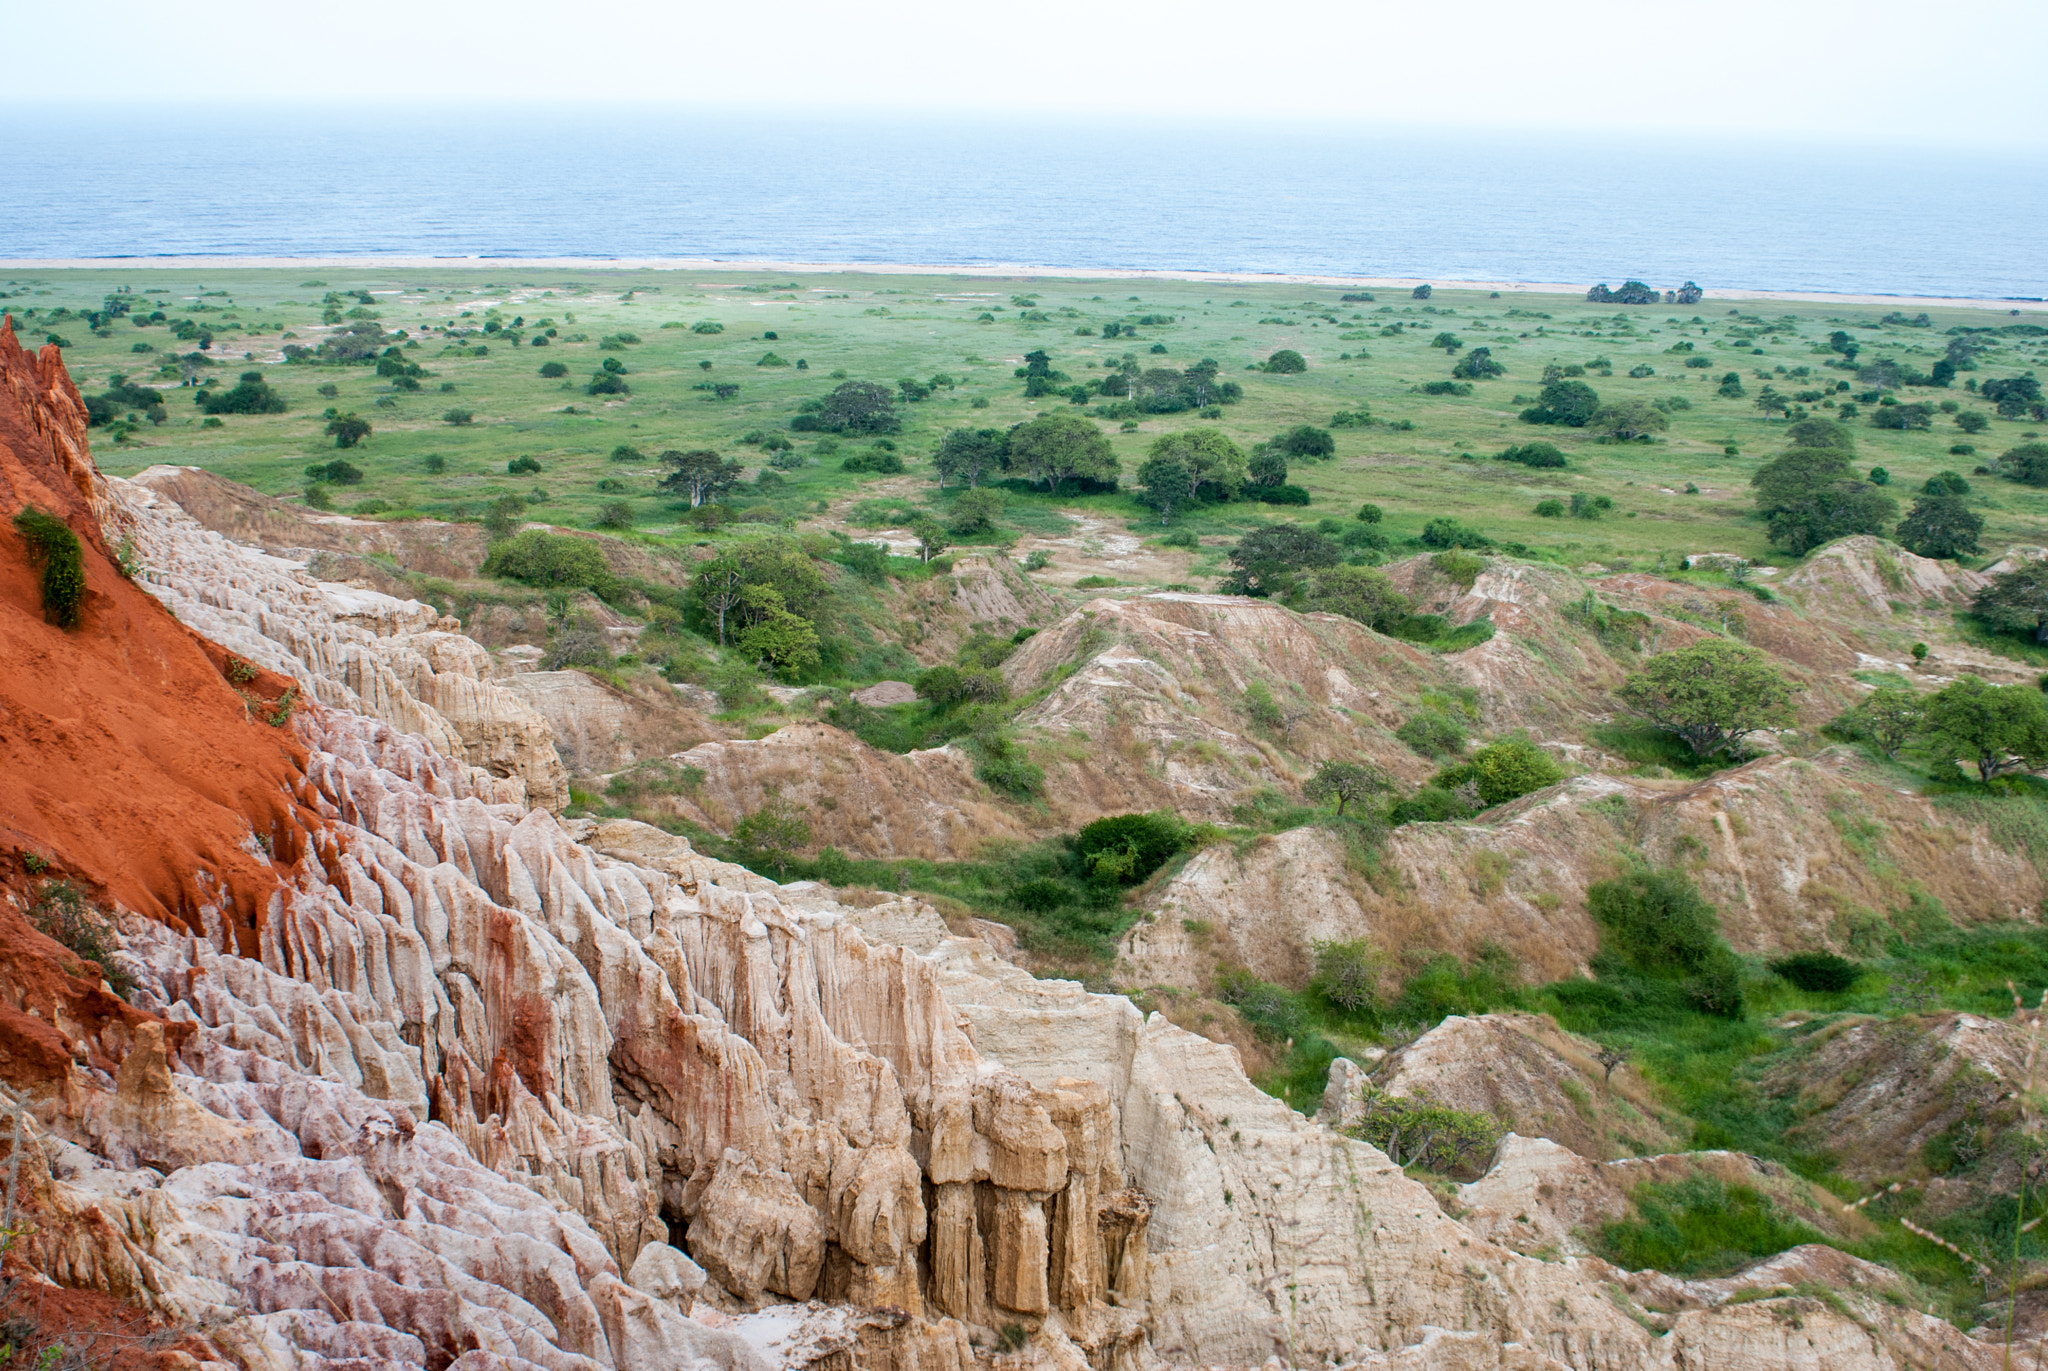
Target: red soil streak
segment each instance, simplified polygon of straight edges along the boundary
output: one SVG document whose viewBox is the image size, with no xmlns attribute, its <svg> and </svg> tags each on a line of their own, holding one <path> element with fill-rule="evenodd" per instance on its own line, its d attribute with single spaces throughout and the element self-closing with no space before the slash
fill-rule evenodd
<svg viewBox="0 0 2048 1371">
<path fill-rule="evenodd" d="M 201 906 L 217 907 L 245 956 L 255 954 L 258 921 L 319 820 L 296 802 L 306 751 L 288 731 L 263 722 L 225 677 L 226 653 L 183 626 L 156 600 L 119 575 L 95 513 L 108 507 L 104 485 L 88 454 L 85 410 L 54 346 L 33 357 L 18 345 L 9 321 L 0 322 L 0 877 L 19 890 L 26 887 L 20 853 L 35 854 L 102 900 L 199 931 Z M 11 517 L 31 503 L 64 519 L 84 543 L 88 593 L 82 626 L 67 633 L 43 621 L 38 577 Z M 277 700 L 290 682 L 265 672 L 246 685 L 258 700 Z M 253 839 L 268 839 L 277 864 Z"/>
</svg>

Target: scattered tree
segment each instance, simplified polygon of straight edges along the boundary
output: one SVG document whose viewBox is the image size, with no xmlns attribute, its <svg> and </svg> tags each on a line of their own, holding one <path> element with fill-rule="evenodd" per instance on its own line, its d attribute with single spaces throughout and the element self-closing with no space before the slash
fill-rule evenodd
<svg viewBox="0 0 2048 1371">
<path fill-rule="evenodd" d="M 1492 356 L 1490 348 L 1482 346 L 1474 348 L 1452 367 L 1452 376 L 1468 380 L 1485 380 L 1505 375 L 1505 368 Z"/>
<path fill-rule="evenodd" d="M 750 583 L 742 589 L 737 605 L 750 621 L 738 636 L 738 648 L 753 661 L 791 675 L 820 663 L 819 639 L 812 621 L 790 611 L 780 590 L 765 583 Z"/>
<path fill-rule="evenodd" d="M 908 528 L 918 538 L 920 562 L 928 563 L 951 544 L 945 527 L 929 514 L 920 512 L 909 521 Z"/>
<path fill-rule="evenodd" d="M 373 432 L 371 424 L 353 414 L 332 417 L 325 430 L 326 435 L 334 438 L 336 447 L 342 449 L 353 448 Z"/>
<path fill-rule="evenodd" d="M 1194 488 L 1193 473 L 1179 455 L 1169 452 L 1149 455 L 1138 468 L 1136 478 L 1143 492 L 1141 499 L 1159 513 L 1161 525 L 1170 522 L 1174 512 L 1192 500 Z"/>
<path fill-rule="evenodd" d="M 1991 626 L 2001 631 L 2027 633 L 2035 643 L 2048 644 L 2048 559 L 2025 562 L 2015 570 L 1997 575 L 1975 596 L 1972 611 Z"/>
<path fill-rule="evenodd" d="M 1895 529 L 1895 537 L 1900 544 L 1919 556 L 1938 559 L 1954 559 L 1963 555 L 1977 553 L 1984 522 L 1961 498 L 1953 495 L 1924 495 L 1916 500 L 1910 511 Z"/>
<path fill-rule="evenodd" d="M 1327 430 L 1308 424 L 1301 424 L 1287 430 L 1260 446 L 1264 449 L 1277 451 L 1287 458 L 1312 462 L 1329 460 L 1337 454 L 1334 436 Z"/>
<path fill-rule="evenodd" d="M 1625 707 L 1654 726 L 1684 739 L 1696 757 L 1704 758 L 1738 746 L 1749 733 L 1763 729 L 1789 727 L 1796 719 L 1792 701 L 1798 688 L 1784 678 L 1759 650 L 1718 637 L 1711 637 L 1650 659 L 1642 672 L 1629 676 L 1618 693 Z"/>
<path fill-rule="evenodd" d="M 954 500 L 950 513 L 949 529 L 956 535 L 966 537 L 994 533 L 998 527 L 998 519 L 1003 509 L 1003 500 L 1000 494 L 992 490 L 970 489 Z"/>
<path fill-rule="evenodd" d="M 1830 731 L 1853 738 L 1866 738 L 1880 749 L 1887 758 L 1894 758 L 1907 741 L 1921 728 L 1925 717 L 1920 695 L 1902 683 L 1880 687 L 1830 724 Z"/>
<path fill-rule="evenodd" d="M 1827 419 L 1810 417 L 1793 422 L 1785 431 L 1785 437 L 1790 447 L 1796 449 L 1833 448 L 1847 452 L 1855 449 L 1854 435 L 1847 427 Z"/>
<path fill-rule="evenodd" d="M 289 408 L 283 396 L 264 380 L 261 371 L 242 372 L 237 384 L 225 390 L 199 390 L 195 398 L 200 410 L 209 415 L 234 414 L 282 414 Z"/>
<path fill-rule="evenodd" d="M 1379 1003 L 1379 981 L 1390 964 L 1386 955 L 1368 939 L 1340 942 L 1320 941 L 1314 944 L 1315 973 L 1310 986 L 1336 1009 L 1348 1014 L 1362 1014 L 1373 1010 Z"/>
<path fill-rule="evenodd" d="M 1286 484 L 1289 469 L 1285 454 L 1266 444 L 1262 444 L 1255 449 L 1247 464 L 1247 485 L 1265 489 L 1277 488 Z"/>
<path fill-rule="evenodd" d="M 1311 611 L 1339 614 L 1384 632 L 1409 613 L 1411 606 L 1409 599 L 1395 588 L 1391 580 L 1383 573 L 1368 567 L 1337 565 L 1318 571 L 1312 580 L 1304 606 Z"/>
<path fill-rule="evenodd" d="M 1348 803 L 1364 800 L 1375 794 L 1391 789 L 1391 779 L 1379 768 L 1370 764 L 1332 760 L 1325 762 L 1303 788 L 1304 796 L 1314 802 L 1335 800 L 1337 814 L 1341 819 Z"/>
<path fill-rule="evenodd" d="M 1540 393 L 1538 404 L 1522 411 L 1519 416 L 1526 423 L 1582 427 L 1592 420 L 1602 407 L 1597 393 L 1583 381 L 1559 378 L 1548 381 Z"/>
<path fill-rule="evenodd" d="M 2048 764 L 2048 699 L 2040 690 L 2023 685 L 1993 686 L 1974 676 L 1966 676 L 1930 696 L 1924 701 L 1924 725 L 1935 754 L 1951 765 L 1967 761 L 1975 766 L 1983 783 L 2009 770 L 2037 770 Z"/>
<path fill-rule="evenodd" d="M 1282 349 L 1273 353 L 1264 364 L 1263 370 L 1275 374 L 1298 374 L 1308 371 L 1308 366 L 1305 359 L 1300 352 L 1290 349 Z"/>
<path fill-rule="evenodd" d="M 1758 514 L 1766 520 L 1770 541 L 1797 556 L 1833 539 L 1859 533 L 1881 534 L 1898 515 L 1897 501 L 1853 474 L 1848 451 L 1838 448 L 1795 448 L 1762 467 L 1752 476 Z"/>
<path fill-rule="evenodd" d="M 670 470 L 657 482 L 657 490 L 685 495 L 692 510 L 718 498 L 737 486 L 744 470 L 739 463 L 725 460 L 716 451 L 697 449 L 686 451 L 667 450 L 661 453 L 658 460 Z"/>
<path fill-rule="evenodd" d="M 947 433 L 932 459 L 934 471 L 941 489 L 950 481 L 974 489 L 1000 469 L 1009 446 L 1003 431 L 990 428 L 977 429 L 957 428 Z"/>
<path fill-rule="evenodd" d="M 1314 529 L 1295 524 L 1269 524 L 1248 532 L 1227 556 L 1235 570 L 1221 582 L 1222 593 L 1265 597 L 1292 584 L 1296 573 L 1335 567 L 1341 560 L 1341 549 L 1336 542 Z"/>
<path fill-rule="evenodd" d="M 1395 1097 L 1374 1086 L 1366 1087 L 1355 1122 L 1349 1129 L 1355 1136 L 1381 1149 L 1396 1166 L 1420 1165 L 1437 1172 L 1469 1171 L 1478 1168 L 1496 1147 L 1507 1128 L 1486 1113 L 1454 1109 L 1423 1090 Z"/>
<path fill-rule="evenodd" d="M 1669 421 L 1664 413 L 1647 400 L 1632 398 L 1602 406 L 1588 422 L 1588 426 L 1618 441 L 1632 441 L 1668 429 Z"/>
<path fill-rule="evenodd" d="M 1474 754 L 1468 764 L 1482 804 L 1491 807 L 1558 783 L 1564 779 L 1564 771 L 1551 755 L 1526 738 L 1507 738 L 1488 745 Z"/>
<path fill-rule="evenodd" d="M 1121 466 L 1107 438 L 1095 424 L 1074 414 L 1054 412 L 1010 429 L 1003 463 L 1005 470 L 1023 470 L 1033 482 L 1044 481 L 1049 491 L 1056 492 L 1063 481 L 1084 480 L 1104 485 L 1113 485 Z"/>
<path fill-rule="evenodd" d="M 799 431 L 821 431 L 845 434 L 885 434 L 900 431 L 901 422 L 894 409 L 896 392 L 887 386 L 872 382 L 848 380 L 842 383 L 820 401 L 807 402 L 807 408 L 792 421 L 791 427 Z"/>
<path fill-rule="evenodd" d="M 602 592 L 610 588 L 613 576 L 596 541 L 531 528 L 494 547 L 481 569 L 484 574 L 518 581 L 546 589 L 586 588 Z"/>
<path fill-rule="evenodd" d="M 1247 478 L 1247 460 L 1243 451 L 1219 429 L 1198 428 L 1177 431 L 1160 436 L 1148 447 L 1148 458 L 1167 458 L 1179 461 L 1188 473 L 1191 499 L 1229 500 L 1239 492 Z"/>
<path fill-rule="evenodd" d="M 781 795 L 779 785 L 769 784 L 763 786 L 763 801 L 759 808 L 743 817 L 733 828 L 731 838 L 736 845 L 757 855 L 765 864 L 773 867 L 779 877 L 786 874 L 787 867 L 811 841 L 811 828 L 799 804 Z M 707 331 L 700 324 L 697 331 Z"/>
</svg>

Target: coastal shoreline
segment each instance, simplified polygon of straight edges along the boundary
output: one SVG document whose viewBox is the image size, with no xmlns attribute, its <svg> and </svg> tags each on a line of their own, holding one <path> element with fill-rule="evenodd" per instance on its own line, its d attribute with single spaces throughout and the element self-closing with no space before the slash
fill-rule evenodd
<svg viewBox="0 0 2048 1371">
<path fill-rule="evenodd" d="M 1317 286 L 1354 286 L 1369 289 L 1411 289 L 1423 279 L 1295 273 L 1217 272 L 1160 269 L 1040 266 L 1020 264 L 952 265 L 888 263 L 836 263 L 676 258 L 457 257 L 367 255 L 282 257 L 181 256 L 66 259 L 0 258 L 0 271 L 354 269 L 432 270 L 437 269 L 486 270 L 527 269 L 597 271 L 761 272 L 843 276 L 863 275 L 964 277 L 997 280 L 1165 280 L 1235 284 L 1293 284 Z M 1707 300 L 1747 300 L 1985 310 L 2012 313 L 2048 313 L 2048 301 L 2039 300 L 1707 288 Z M 1591 284 L 1434 280 L 1430 284 L 1454 291 L 1499 291 L 1502 295 L 1565 296 L 1582 298 Z"/>
</svg>

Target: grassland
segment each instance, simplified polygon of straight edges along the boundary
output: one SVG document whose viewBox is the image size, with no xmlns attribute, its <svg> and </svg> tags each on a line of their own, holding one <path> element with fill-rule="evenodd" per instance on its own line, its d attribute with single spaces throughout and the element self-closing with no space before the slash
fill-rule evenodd
<svg viewBox="0 0 2048 1371">
<path fill-rule="evenodd" d="M 1198 533 L 1222 534 L 1268 518 L 1348 518 L 1362 501 L 1380 503 L 1396 540 L 1443 514 L 1572 563 L 1646 564 L 1708 549 L 1782 563 L 1749 513 L 1748 476 L 1783 444 L 1753 399 L 1766 383 L 1789 395 L 1832 388 L 1852 373 L 1824 368 L 1829 332 L 1848 330 L 1868 363 L 1887 356 L 1920 373 L 1943 353 L 1946 328 L 2006 325 L 2003 313 L 1971 308 L 1932 311 L 1927 326 L 1883 322 L 1885 306 L 1760 302 L 1625 307 L 1562 297 L 1439 289 L 1425 302 L 1394 291 L 1347 303 L 1340 287 L 1195 282 L 530 270 L 515 265 L 404 271 L 366 264 L 359 270 L 62 269 L 0 282 L 25 342 L 57 334 L 81 389 L 94 393 L 114 374 L 167 388 L 169 421 L 94 447 L 103 469 L 122 475 L 156 462 L 199 465 L 287 499 L 303 491 L 305 466 L 336 456 L 323 415 L 330 407 L 369 419 L 374 433 L 347 454 L 367 478 L 335 493 L 340 510 L 374 500 L 383 517 L 477 518 L 498 496 L 546 494 L 530 517 L 589 527 L 604 503 L 626 500 L 642 536 L 664 540 L 702 537 L 654 487 L 660 450 L 711 447 L 746 463 L 750 482 L 765 456 L 745 435 L 784 433 L 802 401 L 826 394 L 838 379 L 952 378 L 927 400 L 902 405 L 905 476 L 844 473 L 840 456 L 866 441 L 791 434 L 806 460 L 781 486 L 741 496 L 786 518 L 856 528 L 886 524 L 909 503 L 943 503 L 925 459 L 948 428 L 1009 425 L 1052 410 L 1090 412 L 1059 394 L 1029 400 L 1012 372 L 1037 348 L 1079 384 L 1130 353 L 1144 366 L 1184 367 L 1209 356 L 1245 393 L 1215 421 L 1187 413 L 1105 424 L 1128 477 L 1157 433 L 1213 422 L 1243 445 L 1368 405 L 1371 426 L 1336 429 L 1336 460 L 1293 469 L 1315 500 L 1306 511 L 1235 503 L 1196 509 L 1185 521 Z M 1858 418 L 1859 463 L 1887 468 L 1901 496 L 1941 469 L 1969 470 L 2040 425 L 1999 420 L 1964 384 L 2048 366 L 2048 338 L 2003 335 L 1950 390 L 1907 390 L 1904 400 L 1952 400 L 1991 419 L 1974 438 L 1942 414 L 1929 432 L 1880 431 Z M 290 405 L 283 415 L 231 415 L 212 428 L 160 364 L 196 346 L 122 317 L 96 334 L 76 315 L 45 324 L 55 308 L 85 312 L 124 287 L 138 308 L 211 329 L 214 378 L 259 368 Z M 1602 401 L 1686 399 L 1654 442 L 1599 444 L 1588 431 L 1520 423 L 1549 363 L 1584 366 Z M 405 330 L 424 375 L 419 391 L 398 390 L 364 366 L 285 365 L 281 348 L 320 340 L 323 297 L 361 291 L 386 331 Z M 2048 492 L 1981 479 L 1972 498 L 1987 521 L 1986 549 L 2048 535 Z M 1009 523 L 1021 533 L 1067 509 L 1157 532 L 1148 510 L 1120 495 L 1054 499 L 1012 495 Z M 1507 372 L 1461 396 L 1420 394 L 1422 384 L 1449 379 L 1454 355 L 1431 345 L 1440 332 L 1489 349 Z M 1538 437 L 1560 443 L 1571 465 L 1548 473 L 1490 459 L 1503 448 Z M 1538 500 L 1581 493 L 1611 497 L 1615 509 L 1598 522 L 1535 517 Z M 625 364 L 630 396 L 589 396 L 586 384 L 607 357 Z M 1282 347 L 1302 352 L 1310 370 L 1292 376 L 1249 370 Z M 1718 380 L 1739 372 L 1747 395 L 1721 398 Z M 1172 316 L 1105 339 L 1103 325 Z M 507 462 L 528 455 L 541 473 L 508 476 Z M 647 454 L 643 461 L 611 461 L 621 445 Z M 1214 543 L 1190 571 L 1214 573 Z M 568 366 L 562 380 L 536 374 L 549 361 Z M 696 387 L 738 385 L 732 399 Z"/>
</svg>

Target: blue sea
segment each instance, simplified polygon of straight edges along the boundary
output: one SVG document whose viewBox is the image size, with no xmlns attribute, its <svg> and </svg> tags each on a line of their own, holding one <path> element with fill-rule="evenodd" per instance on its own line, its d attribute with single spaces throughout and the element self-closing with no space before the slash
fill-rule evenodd
<svg viewBox="0 0 2048 1371">
<path fill-rule="evenodd" d="M 1742 141 L 1268 124 L 1206 125 L 1100 121 L 503 105 L 499 107 L 10 109 L 0 158 L 0 257 L 303 256 L 318 255 L 680 257 L 734 260 L 1159 269 L 1416 277 L 1438 281 L 1619 282 L 1633 276 L 1655 285 L 2027 299 L 2048 296 L 2048 154 Z"/>
</svg>

